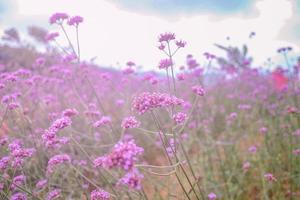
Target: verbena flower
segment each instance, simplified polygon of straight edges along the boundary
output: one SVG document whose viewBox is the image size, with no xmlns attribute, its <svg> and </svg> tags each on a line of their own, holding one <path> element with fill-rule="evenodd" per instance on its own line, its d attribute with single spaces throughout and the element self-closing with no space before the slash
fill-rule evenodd
<svg viewBox="0 0 300 200">
<path fill-rule="evenodd" d="M 173 119 L 176 123 L 177 124 L 181 124 L 187 119 L 187 115 L 184 113 L 181 112 L 177 113 L 173 115 Z"/>
<path fill-rule="evenodd" d="M 91 193 L 91 200 L 109 200 L 110 198 L 110 193 L 107 192 L 101 189 L 95 189 L 97 190 L 93 190 Z"/>
<path fill-rule="evenodd" d="M 160 68 L 158 69 L 167 69 L 169 67 L 173 65 L 173 63 L 171 59 L 162 59 L 160 62 L 158 67 Z"/>
<path fill-rule="evenodd" d="M 71 161 L 71 159 L 69 155 L 65 154 L 59 154 L 61 155 L 56 155 L 50 158 L 48 162 L 47 168 L 47 172 L 51 174 L 52 173 L 53 173 L 57 165 L 60 165 L 64 163 L 70 163 Z"/>
<path fill-rule="evenodd" d="M 214 193 L 209 193 L 208 195 L 208 199 L 210 200 L 214 200 L 217 199 L 217 195 Z"/>
<path fill-rule="evenodd" d="M 129 116 L 129 117 L 124 118 L 122 122 L 121 127 L 127 129 L 132 128 L 136 128 L 140 126 L 140 122 L 136 120 L 137 119 L 133 116 Z"/>
<path fill-rule="evenodd" d="M 118 185 L 124 185 L 131 189 L 140 190 L 142 187 L 141 182 L 144 177 L 137 169 L 132 169 L 132 170 L 128 172 L 118 181 Z"/>
<path fill-rule="evenodd" d="M 192 90 L 193 92 L 200 96 L 204 96 L 205 95 L 205 91 L 202 86 L 198 85 L 194 86 L 193 85 Z"/>
<path fill-rule="evenodd" d="M 162 33 L 164 34 L 160 34 L 158 41 L 161 42 L 170 42 L 171 40 L 175 40 L 175 34 L 173 33 Z"/>
<path fill-rule="evenodd" d="M 60 197 L 61 191 L 60 189 L 55 189 L 49 192 L 48 193 L 46 199 L 47 200 L 52 200 L 56 199 Z"/>
<path fill-rule="evenodd" d="M 135 97 L 134 97 L 132 105 L 135 110 L 140 114 L 144 114 L 145 112 L 150 111 L 156 108 L 166 107 L 171 106 L 181 105 L 185 102 L 183 100 L 171 95 L 164 93 L 151 93 L 145 92 Z"/>
<path fill-rule="evenodd" d="M 24 193 L 19 192 L 14 194 L 10 197 L 10 200 L 27 200 L 27 195 Z"/>
<path fill-rule="evenodd" d="M 48 183 L 48 180 L 46 179 L 41 179 L 43 180 L 39 180 L 36 185 L 36 189 L 40 190 L 44 188 L 45 188 Z"/>
<path fill-rule="evenodd" d="M 83 22 L 83 17 L 79 16 L 74 16 L 70 18 L 69 17 L 68 23 L 67 21 L 68 25 L 73 26 L 77 26 L 81 23 Z"/>
<path fill-rule="evenodd" d="M 64 13 L 63 13 L 57 12 L 59 13 L 54 13 L 50 18 L 49 20 L 50 24 L 54 24 L 56 23 L 60 24 L 61 23 L 65 20 L 69 18 L 68 14 Z"/>
<path fill-rule="evenodd" d="M 96 121 L 93 125 L 95 128 L 100 127 L 104 125 L 110 124 L 111 122 L 111 118 L 108 116 L 102 116 L 100 120 Z"/>
<path fill-rule="evenodd" d="M 127 171 L 132 169 L 139 156 L 140 155 L 144 152 L 143 148 L 136 145 L 134 141 L 135 140 L 128 140 L 130 141 L 122 142 L 122 141 L 116 144 L 113 149 L 110 153 L 104 156 L 96 158 L 94 161 L 94 166 L 97 167 L 102 167 L 109 168 L 118 167 L 123 169 Z"/>
<path fill-rule="evenodd" d="M 272 182 L 277 181 L 277 180 L 272 173 L 268 173 L 264 174 L 264 177 L 270 182 Z"/>
</svg>

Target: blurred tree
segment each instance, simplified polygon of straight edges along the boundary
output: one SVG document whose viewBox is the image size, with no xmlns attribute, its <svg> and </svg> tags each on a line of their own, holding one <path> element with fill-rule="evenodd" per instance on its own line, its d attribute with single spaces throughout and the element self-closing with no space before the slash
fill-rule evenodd
<svg viewBox="0 0 300 200">
<path fill-rule="evenodd" d="M 226 70 L 227 71 L 236 72 L 241 69 L 249 67 L 252 62 L 252 57 L 248 57 L 248 47 L 245 45 L 243 45 L 242 49 L 240 49 L 237 47 L 230 47 L 232 46 L 227 47 L 217 44 L 214 45 L 226 52 L 226 57 L 218 57 L 218 59 L 217 60 L 222 69 Z"/>
<path fill-rule="evenodd" d="M 18 31 L 14 28 L 9 28 L 11 29 L 7 29 L 4 31 L 4 35 L 2 37 L 3 40 L 9 41 L 13 42 L 20 43 L 20 37 Z"/>
<path fill-rule="evenodd" d="M 36 26 L 29 26 L 27 30 L 29 35 L 36 41 L 44 44 L 48 42 L 46 40 L 45 38 L 47 34 L 47 30 L 44 29 L 44 28 Z"/>
</svg>

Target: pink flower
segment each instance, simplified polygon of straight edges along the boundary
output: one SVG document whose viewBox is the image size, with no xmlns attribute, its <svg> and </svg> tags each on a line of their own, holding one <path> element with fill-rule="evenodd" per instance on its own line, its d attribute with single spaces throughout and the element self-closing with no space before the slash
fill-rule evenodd
<svg viewBox="0 0 300 200">
<path fill-rule="evenodd" d="M 26 194 L 18 192 L 18 193 L 13 194 L 10 198 L 10 200 L 27 200 L 27 198 Z"/>
<path fill-rule="evenodd" d="M 268 129 L 265 127 L 261 127 L 259 130 L 260 134 L 265 135 L 267 133 Z"/>
<path fill-rule="evenodd" d="M 93 126 L 96 128 L 100 127 L 104 125 L 106 125 L 110 123 L 111 123 L 111 118 L 108 116 L 101 116 L 103 117 L 99 120 L 95 122 Z"/>
<path fill-rule="evenodd" d="M 255 153 L 257 152 L 257 146 L 255 145 L 251 146 L 248 148 L 248 150 L 249 152 L 254 154 Z"/>
<path fill-rule="evenodd" d="M 248 171 L 249 170 L 251 166 L 250 162 L 246 161 L 248 162 L 244 162 L 243 165 L 243 169 L 244 171 Z"/>
<path fill-rule="evenodd" d="M 143 114 L 146 112 L 156 108 L 166 107 L 170 106 L 181 105 L 185 102 L 183 100 L 165 93 L 151 93 L 146 92 L 134 97 L 132 105 L 134 109 L 138 111 L 139 114 Z"/>
<path fill-rule="evenodd" d="M 178 113 L 173 115 L 173 119 L 176 123 L 177 124 L 181 124 L 186 120 L 187 116 L 185 113 L 180 112 Z"/>
<path fill-rule="evenodd" d="M 300 129 L 296 130 L 293 134 L 294 136 L 299 137 L 300 137 Z"/>
<path fill-rule="evenodd" d="M 176 46 L 179 48 L 184 48 L 186 46 L 186 42 L 181 40 L 177 41 L 176 42 Z"/>
<path fill-rule="evenodd" d="M 171 40 L 175 40 L 175 34 L 173 33 L 163 33 L 165 34 L 160 34 L 159 39 L 158 41 L 161 42 L 170 42 Z"/>
<path fill-rule="evenodd" d="M 209 193 L 208 195 L 208 199 L 210 200 L 214 200 L 217 199 L 217 195 L 214 193 Z"/>
<path fill-rule="evenodd" d="M 55 13 L 50 17 L 49 21 L 51 25 L 52 24 L 56 23 L 60 24 L 65 20 L 69 18 L 69 16 L 65 13 Z"/>
<path fill-rule="evenodd" d="M 134 116 L 130 116 L 128 117 L 124 119 L 123 119 L 121 127 L 127 129 L 131 128 L 135 128 L 139 127 L 140 123 L 139 120 L 138 122 Z"/>
<path fill-rule="evenodd" d="M 62 115 L 66 117 L 71 117 L 79 114 L 77 110 L 73 108 L 74 109 L 67 109 L 62 112 Z"/>
<path fill-rule="evenodd" d="M 164 50 L 165 49 L 165 45 L 162 43 L 160 43 L 160 45 L 158 47 L 159 50 Z"/>
<path fill-rule="evenodd" d="M 5 156 L 1 158 L 0 161 L 0 170 L 5 170 L 8 166 L 10 161 L 10 157 L 9 156 Z"/>
<path fill-rule="evenodd" d="M 46 186 L 48 182 L 47 179 L 43 179 L 43 180 L 38 181 L 36 185 L 36 188 L 40 190 L 41 189 L 45 188 L 45 186 Z"/>
<path fill-rule="evenodd" d="M 83 22 L 83 18 L 80 16 L 75 16 L 71 17 L 68 21 L 68 25 L 73 26 L 78 26 L 80 22 L 81 24 Z"/>
<path fill-rule="evenodd" d="M 141 174 L 140 173 L 137 169 L 132 169 L 134 170 L 130 171 L 126 174 L 118 181 L 118 185 L 125 185 L 130 188 L 133 189 L 140 190 L 142 186 L 141 187 L 141 182 L 144 176 Z"/>
<path fill-rule="evenodd" d="M 192 89 L 193 92 L 200 96 L 204 96 L 205 95 L 205 91 L 202 86 L 196 85 L 197 86 L 193 86 Z"/>
<path fill-rule="evenodd" d="M 185 80 L 185 74 L 183 73 L 179 73 L 181 74 L 177 74 L 177 79 L 180 81 Z"/>
<path fill-rule="evenodd" d="M 64 163 L 70 163 L 71 161 L 71 159 L 69 155 L 65 154 L 59 154 L 61 155 L 56 155 L 49 159 L 47 167 L 47 172 L 51 174 L 52 173 L 53 173 L 56 166 Z"/>
<path fill-rule="evenodd" d="M 55 189 L 53 190 L 49 192 L 48 192 L 46 200 L 52 200 L 56 199 L 60 197 L 61 191 L 60 189 Z"/>
<path fill-rule="evenodd" d="M 98 190 L 93 190 L 91 193 L 91 200 L 109 200 L 110 198 L 110 194 L 107 192 L 101 189 L 96 189 Z"/>
<path fill-rule="evenodd" d="M 94 161 L 94 166 L 97 167 L 103 167 L 108 168 L 119 167 L 127 171 L 131 170 L 137 160 L 137 157 L 143 153 L 144 149 L 140 147 L 135 144 L 134 140 L 130 140 L 125 142 L 120 142 L 115 145 L 114 148 L 108 155 L 96 158 Z"/>
<path fill-rule="evenodd" d="M 277 181 L 277 180 L 272 173 L 267 173 L 263 176 L 270 182 L 272 182 Z"/>
<path fill-rule="evenodd" d="M 166 69 L 171 66 L 173 65 L 173 63 L 171 59 L 162 59 L 159 64 L 159 69 Z"/>
<path fill-rule="evenodd" d="M 295 149 L 294 151 L 293 149 L 293 154 L 298 155 L 300 155 L 300 149 Z"/>
</svg>

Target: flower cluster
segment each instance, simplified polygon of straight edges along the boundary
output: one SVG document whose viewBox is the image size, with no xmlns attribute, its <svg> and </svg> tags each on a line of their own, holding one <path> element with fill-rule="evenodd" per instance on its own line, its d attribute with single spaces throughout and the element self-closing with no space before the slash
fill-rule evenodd
<svg viewBox="0 0 300 200">
<path fill-rule="evenodd" d="M 17 140 L 14 140 L 13 142 L 8 145 L 9 151 L 10 149 L 10 154 L 12 161 L 12 166 L 15 167 L 21 167 L 23 164 L 26 158 L 28 158 L 32 157 L 36 150 L 33 148 L 23 148 L 21 142 Z"/>
<path fill-rule="evenodd" d="M 140 147 L 135 144 L 134 140 L 130 140 L 125 142 L 120 142 L 115 145 L 113 150 L 107 155 L 100 157 L 96 158 L 94 161 L 94 166 L 97 167 L 103 167 L 108 168 L 119 167 L 127 171 L 132 169 L 139 155 L 141 155 L 144 151 L 144 149 Z"/>
<path fill-rule="evenodd" d="M 50 24 L 56 24 L 54 23 L 60 24 L 65 20 L 69 18 L 68 14 L 64 13 L 54 13 L 50 18 L 49 20 Z"/>
<path fill-rule="evenodd" d="M 127 118 L 123 119 L 121 126 L 123 128 L 127 129 L 132 128 L 136 128 L 140 126 L 140 122 L 136 120 L 137 119 L 133 116 L 128 116 L 130 117 L 125 117 Z"/>
<path fill-rule="evenodd" d="M 19 192 L 14 194 L 10 197 L 10 200 L 27 200 L 27 195 L 23 193 Z"/>
<path fill-rule="evenodd" d="M 140 114 L 144 114 L 146 112 L 156 108 L 172 106 L 181 105 L 185 102 L 183 100 L 169 94 L 163 93 L 151 93 L 145 92 L 135 97 L 134 97 L 132 105 L 135 110 Z"/>
<path fill-rule="evenodd" d="M 139 172 L 137 169 L 133 169 L 125 174 L 120 180 L 119 178 L 118 185 L 124 185 L 131 189 L 141 190 L 141 182 L 144 176 L 140 173 Z"/>
<path fill-rule="evenodd" d="M 197 86 L 193 86 L 192 89 L 193 92 L 200 96 L 204 96 L 205 95 L 205 91 L 202 86 L 196 85 Z"/>
<path fill-rule="evenodd" d="M 111 118 L 108 116 L 102 116 L 100 120 L 97 121 L 92 125 L 96 128 L 101 127 L 101 126 L 110 124 L 111 122 Z"/>
<path fill-rule="evenodd" d="M 98 190 L 93 190 L 91 193 L 91 200 L 109 200 L 110 198 L 110 194 L 107 192 L 101 189 L 96 189 Z"/>
<path fill-rule="evenodd" d="M 56 155 L 50 158 L 48 162 L 47 168 L 47 172 L 51 174 L 52 173 L 53 173 L 57 165 L 59 165 L 65 163 L 70 163 L 71 161 L 71 159 L 69 155 L 65 154 L 59 154 L 61 155 Z"/>
<path fill-rule="evenodd" d="M 76 26 L 76 27 L 80 24 L 78 23 L 82 23 L 83 22 L 83 18 L 80 16 L 74 16 L 70 18 L 67 23 L 68 23 L 68 25 L 72 26 Z"/>
<path fill-rule="evenodd" d="M 187 116 L 185 113 L 180 112 L 178 113 L 177 113 L 173 115 L 173 119 L 176 123 L 177 124 L 181 124 L 186 120 Z"/>
<path fill-rule="evenodd" d="M 159 69 L 166 69 L 171 66 L 173 65 L 173 63 L 171 59 L 162 59 L 159 64 Z"/>
<path fill-rule="evenodd" d="M 55 189 L 51 191 L 47 194 L 47 196 L 46 200 L 52 200 L 56 199 L 60 197 L 61 191 L 60 189 Z"/>
<path fill-rule="evenodd" d="M 42 136 L 43 141 L 47 148 L 48 147 L 57 147 L 61 144 L 65 144 L 68 143 L 69 139 L 65 137 L 60 137 L 60 139 L 57 135 L 58 131 L 63 129 L 71 125 L 72 123 L 71 119 L 67 116 L 64 116 L 54 121 L 50 127 L 46 130 L 44 132 Z M 70 114 L 69 112 L 68 114 Z"/>
</svg>

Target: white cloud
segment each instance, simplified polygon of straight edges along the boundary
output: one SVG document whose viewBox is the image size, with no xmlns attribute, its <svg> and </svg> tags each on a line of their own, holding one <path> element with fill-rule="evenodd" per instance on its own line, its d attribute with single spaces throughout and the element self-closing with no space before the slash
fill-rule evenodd
<svg viewBox="0 0 300 200">
<path fill-rule="evenodd" d="M 188 42 L 188 46 L 183 51 L 178 53 L 178 64 L 182 64 L 187 53 L 191 53 L 201 59 L 203 51 L 219 52 L 213 45 L 216 41 L 227 45 L 226 36 L 230 36 L 233 43 L 238 44 L 246 43 L 250 46 L 251 52 L 257 63 L 261 63 L 268 57 L 274 57 L 276 48 L 289 43 L 278 39 L 281 30 L 295 14 L 293 8 L 293 3 L 288 0 L 259 0 L 255 2 L 252 15 L 246 16 L 241 13 L 234 16 L 228 16 L 202 15 L 185 17 L 175 21 L 169 21 L 165 19 L 153 16 L 141 15 L 122 10 L 104 0 L 92 0 L 78 1 L 62 0 L 58 1 L 50 0 L 16 0 L 17 8 L 11 23 L 24 23 L 21 19 L 26 19 L 33 24 L 37 23 L 46 25 L 48 21 L 48 16 L 55 12 L 60 11 L 83 16 L 85 21 L 80 28 L 81 44 L 83 57 L 87 59 L 96 56 L 98 57 L 97 62 L 106 65 L 115 65 L 117 62 L 124 63 L 129 60 L 132 60 L 147 67 L 148 69 L 155 68 L 159 60 L 163 55 L 156 49 L 158 33 L 168 31 L 175 32 L 179 39 L 184 39 Z M 255 31 L 257 35 L 254 40 L 249 41 L 248 36 L 251 31 Z"/>
</svg>

